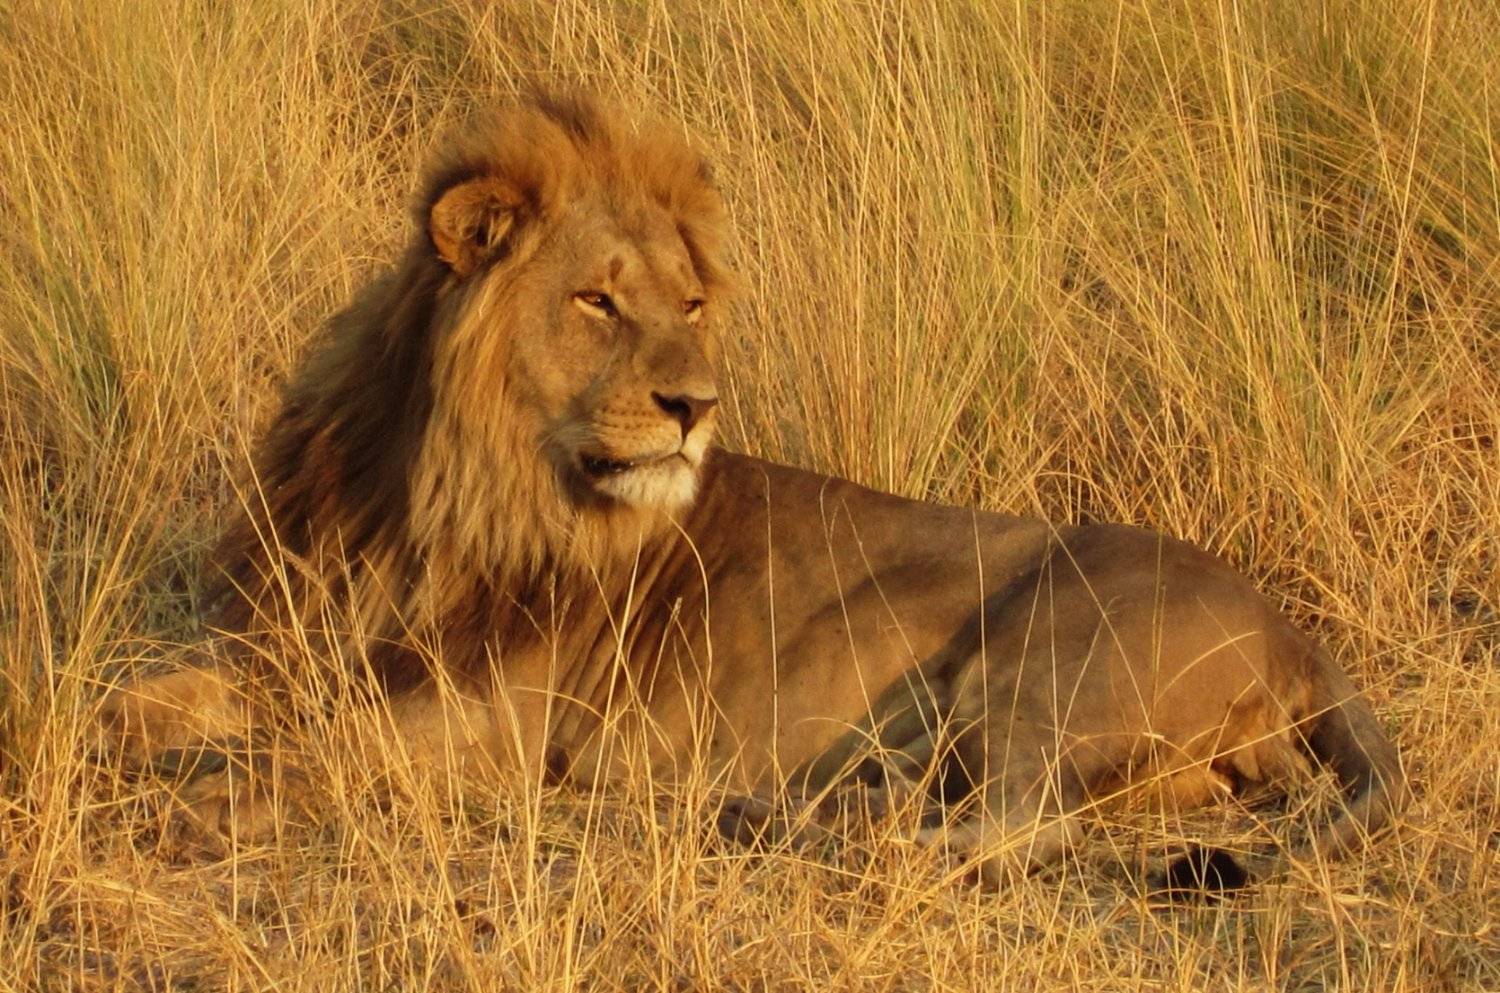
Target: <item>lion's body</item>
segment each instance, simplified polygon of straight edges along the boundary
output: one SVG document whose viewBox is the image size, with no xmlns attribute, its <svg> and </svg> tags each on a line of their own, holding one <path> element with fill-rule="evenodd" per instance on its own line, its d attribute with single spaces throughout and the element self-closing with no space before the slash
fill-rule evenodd
<svg viewBox="0 0 1500 993">
<path fill-rule="evenodd" d="M 238 707 L 234 673 L 302 651 L 371 676 L 390 696 L 398 725 L 431 761 L 472 764 L 492 774 L 597 781 L 614 776 L 643 749 L 663 778 L 706 766 L 745 793 L 815 790 L 878 766 L 886 778 L 954 764 L 984 799 L 952 833 L 977 846 L 1029 832 L 1031 861 L 1050 859 L 1072 835 L 1072 813 L 1139 780 L 1166 781 L 1179 798 L 1199 799 L 1234 781 L 1285 777 L 1306 753 L 1333 766 L 1347 792 L 1348 813 L 1321 835 L 1320 846 L 1339 850 L 1385 820 L 1402 791 L 1396 754 L 1341 672 L 1241 577 L 1213 557 L 1175 540 L 1120 526 L 1070 527 L 900 499 L 846 482 L 707 448 L 714 418 L 715 317 L 730 278 L 719 254 L 723 212 L 694 155 L 667 133 L 629 134 L 586 105 L 557 102 L 496 117 L 438 162 L 417 210 L 422 230 L 402 265 L 343 313 L 293 385 L 257 459 L 257 487 L 220 548 L 211 622 L 251 649 L 231 663 L 122 690 L 106 708 L 137 758 L 261 718 Z"/>
</svg>

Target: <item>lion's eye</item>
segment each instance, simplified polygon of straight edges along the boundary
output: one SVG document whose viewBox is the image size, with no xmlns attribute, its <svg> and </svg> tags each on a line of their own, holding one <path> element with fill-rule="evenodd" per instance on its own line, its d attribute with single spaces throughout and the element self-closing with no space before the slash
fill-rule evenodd
<svg viewBox="0 0 1500 993">
<path fill-rule="evenodd" d="M 703 299 L 690 299 L 683 302 L 683 311 L 686 318 L 689 322 L 695 322 L 701 315 L 705 302 Z"/>
<path fill-rule="evenodd" d="M 602 317 L 614 318 L 618 313 L 613 301 L 607 294 L 595 291 L 585 291 L 575 294 L 574 298 L 580 305 Z"/>
</svg>

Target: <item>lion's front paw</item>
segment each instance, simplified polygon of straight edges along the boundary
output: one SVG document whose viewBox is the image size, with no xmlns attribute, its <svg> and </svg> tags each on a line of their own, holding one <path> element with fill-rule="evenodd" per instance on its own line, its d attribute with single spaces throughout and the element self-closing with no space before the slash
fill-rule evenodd
<svg viewBox="0 0 1500 993">
<path fill-rule="evenodd" d="M 131 681 L 114 689 L 98 704 L 96 749 L 105 760 L 117 762 L 125 771 L 134 774 L 150 773 L 178 779 L 192 778 L 224 767 L 224 753 L 246 737 L 248 715 L 242 695 L 214 669 L 185 669 Z"/>
<path fill-rule="evenodd" d="M 305 827 L 313 823 L 312 792 L 309 777 L 286 762 L 266 755 L 231 754 L 220 772 L 205 776 L 171 789 L 166 826 L 175 843 L 191 850 L 222 856 L 237 846 L 265 844 L 277 838 L 283 831 Z"/>
</svg>

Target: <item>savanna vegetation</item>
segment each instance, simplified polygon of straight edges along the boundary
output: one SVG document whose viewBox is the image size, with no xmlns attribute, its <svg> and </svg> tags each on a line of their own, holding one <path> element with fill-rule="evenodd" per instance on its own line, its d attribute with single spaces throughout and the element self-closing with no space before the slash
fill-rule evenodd
<svg viewBox="0 0 1500 993">
<path fill-rule="evenodd" d="M 0 926 L 0 987 L 19 990 L 1458 990 L 1500 988 L 1500 32 L 1500 9 L 1486 0 L 1087 0 L 998 4 L 561 0 L 554 4 L 442 2 L 11 0 L 0 8 Z M 535 85 L 583 87 L 687 128 L 710 157 L 734 215 L 747 292 L 735 318 L 724 385 L 726 445 L 914 495 L 1066 520 L 1124 520 L 1181 534 L 1233 560 L 1330 646 L 1400 741 L 1416 796 L 1403 826 L 1348 862 L 1300 864 L 1270 883 L 1218 903 L 1156 907 L 1141 880 L 1186 838 L 1256 846 L 1289 829 L 1276 808 L 1228 806 L 1185 819 L 1114 814 L 1063 867 L 994 893 L 889 822 L 858 826 L 841 845 L 749 851 L 716 838 L 710 783 L 659 784 L 644 775 L 607 792 L 445 789 L 363 740 L 358 716 L 334 710 L 283 742 L 321 786 L 317 816 L 265 845 L 207 846 L 176 829 L 169 785 L 123 780 L 89 757 L 91 712 L 105 686 L 194 638 L 196 577 L 284 375 L 311 334 L 402 242 L 415 169 L 436 136 L 478 105 Z"/>
</svg>

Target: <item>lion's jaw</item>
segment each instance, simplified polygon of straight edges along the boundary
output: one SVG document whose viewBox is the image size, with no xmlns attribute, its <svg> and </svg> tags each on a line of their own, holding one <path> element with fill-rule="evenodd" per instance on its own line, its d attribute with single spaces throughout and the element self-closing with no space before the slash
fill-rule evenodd
<svg viewBox="0 0 1500 993">
<path fill-rule="evenodd" d="M 636 509 L 674 513 L 684 510 L 695 498 L 702 465 L 713 436 L 716 421 L 711 410 L 686 430 L 652 398 L 659 393 L 639 388 L 622 390 L 624 396 L 598 408 L 587 410 L 552 432 L 554 456 L 562 468 L 569 495 L 579 504 L 593 504 L 600 499 Z"/>
<path fill-rule="evenodd" d="M 623 458 L 578 454 L 575 458 L 579 476 L 597 493 L 627 506 L 645 510 L 653 509 L 670 513 L 680 511 L 691 504 L 697 492 L 698 479 L 708 442 L 708 431 L 700 426 L 674 451 L 662 453 L 649 451 Z"/>
</svg>

